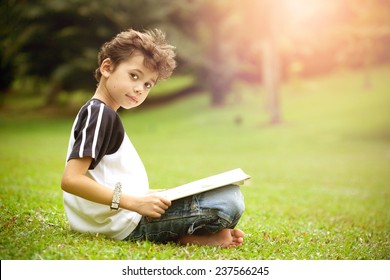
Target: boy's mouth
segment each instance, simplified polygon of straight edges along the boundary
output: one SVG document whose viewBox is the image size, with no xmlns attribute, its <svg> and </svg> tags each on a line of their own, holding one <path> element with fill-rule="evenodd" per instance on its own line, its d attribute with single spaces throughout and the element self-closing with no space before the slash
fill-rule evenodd
<svg viewBox="0 0 390 280">
<path fill-rule="evenodd" d="M 138 99 L 135 97 L 130 95 L 126 95 L 130 100 L 136 103 L 138 103 Z"/>
</svg>

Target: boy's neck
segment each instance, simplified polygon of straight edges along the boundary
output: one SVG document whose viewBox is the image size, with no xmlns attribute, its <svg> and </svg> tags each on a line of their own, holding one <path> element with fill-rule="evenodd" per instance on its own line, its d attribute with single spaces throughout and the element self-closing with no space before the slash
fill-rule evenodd
<svg viewBox="0 0 390 280">
<path fill-rule="evenodd" d="M 116 111 L 120 108 L 119 107 L 109 94 L 106 88 L 102 82 L 103 81 L 100 81 L 98 86 L 93 97 L 92 98 L 100 100 L 108 106 L 115 111 Z"/>
</svg>

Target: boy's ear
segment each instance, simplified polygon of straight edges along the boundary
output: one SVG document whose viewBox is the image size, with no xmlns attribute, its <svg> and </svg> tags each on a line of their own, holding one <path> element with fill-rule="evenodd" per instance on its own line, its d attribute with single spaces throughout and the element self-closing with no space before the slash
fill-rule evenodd
<svg viewBox="0 0 390 280">
<path fill-rule="evenodd" d="M 103 77 L 108 78 L 109 76 L 112 72 L 113 67 L 112 62 L 110 59 L 111 58 L 108 58 L 104 59 L 100 66 L 100 71 Z"/>
</svg>

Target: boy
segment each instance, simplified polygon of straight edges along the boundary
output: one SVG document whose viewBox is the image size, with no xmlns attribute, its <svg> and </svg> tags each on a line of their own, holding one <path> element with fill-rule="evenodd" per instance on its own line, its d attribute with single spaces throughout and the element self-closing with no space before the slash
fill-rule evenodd
<svg viewBox="0 0 390 280">
<path fill-rule="evenodd" d="M 149 191 L 148 178 L 143 165 L 135 149 L 127 136 L 117 111 L 120 107 L 128 109 L 138 106 L 145 100 L 152 87 L 160 80 L 169 78 L 176 66 L 174 48 L 166 42 L 164 34 L 159 30 L 140 32 L 131 29 L 120 33 L 110 41 L 104 44 L 98 56 L 98 67 L 95 73 L 98 85 L 94 95 L 80 110 L 73 124 L 67 155 L 67 161 L 61 183 L 64 194 L 64 205 L 71 228 L 81 232 L 99 233 L 118 240 L 148 240 L 156 242 L 176 242 L 183 244 L 214 245 L 224 247 L 242 245 L 244 235 L 242 231 L 234 228 L 240 218 L 244 208 L 243 198 L 237 186 L 231 186 L 185 198 L 172 202 L 155 192 Z"/>
</svg>

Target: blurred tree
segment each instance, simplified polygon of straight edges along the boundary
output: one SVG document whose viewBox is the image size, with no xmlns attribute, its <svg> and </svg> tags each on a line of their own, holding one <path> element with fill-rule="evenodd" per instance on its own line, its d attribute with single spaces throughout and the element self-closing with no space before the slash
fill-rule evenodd
<svg viewBox="0 0 390 280">
<path fill-rule="evenodd" d="M 214 106 L 221 106 L 224 104 L 226 95 L 230 91 L 236 76 L 242 71 L 235 54 L 235 42 L 234 38 L 236 34 L 231 30 L 237 22 L 237 13 L 235 8 L 239 5 L 239 1 L 232 1 L 228 2 L 221 0 L 208 1 L 202 0 L 195 1 L 188 0 L 171 2 L 172 10 L 169 18 L 173 25 L 180 29 L 183 37 L 190 41 L 192 46 L 188 45 L 184 48 L 177 48 L 187 62 L 195 72 L 198 79 L 198 83 L 208 90 L 211 95 L 211 104 Z"/>
<path fill-rule="evenodd" d="M 267 108 L 270 114 L 270 123 L 277 123 L 281 121 L 279 93 L 279 84 L 283 74 L 285 75 L 291 64 L 302 73 L 309 75 L 329 71 L 338 66 L 338 58 L 343 57 L 346 65 L 352 65 L 354 60 L 359 63 L 359 67 L 364 67 L 375 62 L 384 57 L 390 35 L 390 2 L 381 0 L 362 0 L 356 1 L 350 0 L 340 1 L 302 0 L 242 0 L 245 10 L 245 21 L 248 25 L 248 36 L 253 38 L 250 46 L 255 49 L 254 54 L 262 48 L 261 67 L 262 81 L 267 93 Z"/>
<path fill-rule="evenodd" d="M 372 84 L 369 72 L 369 68 L 374 64 L 384 61 L 388 61 L 390 57 L 389 51 L 390 35 L 390 1 L 378 0 L 358 0 L 354 1 L 348 0 L 344 2 L 344 9 L 348 11 L 348 18 L 343 22 L 338 31 L 339 37 L 343 38 L 344 47 L 338 53 L 338 62 L 344 65 L 351 65 L 355 67 L 363 68 L 365 71 L 363 86 L 367 89 L 371 88 Z"/>
<path fill-rule="evenodd" d="M 281 4 L 280 0 L 244 0 L 244 17 L 248 36 L 247 41 L 249 42 L 247 48 L 251 50 L 252 56 L 258 56 L 257 62 L 256 71 L 261 79 L 265 89 L 266 95 L 266 109 L 269 114 L 269 124 L 277 124 L 282 122 L 280 103 L 280 95 L 279 91 L 281 78 L 281 51 L 278 37 L 283 30 L 281 28 Z"/>
<path fill-rule="evenodd" d="M 303 75 L 322 73 L 330 70 L 342 61 L 347 65 L 362 65 L 390 59 L 388 50 L 389 36 L 389 0 L 351 0 L 333 1 L 311 0 L 229 0 L 184 0 L 180 1 L 160 0 L 134 0 L 130 1 L 116 0 L 50 0 L 7 0 L 0 2 L 0 21 L 3 27 L 0 31 L 0 67 L 1 71 L 0 88 L 8 88 L 15 77 L 35 77 L 50 84 L 50 91 L 47 95 L 47 103 L 56 102 L 59 91 L 83 88 L 93 91 L 95 83 L 93 73 L 96 66 L 96 57 L 99 46 L 118 32 L 130 27 L 140 30 L 157 27 L 166 31 L 171 42 L 177 46 L 179 66 L 176 72 L 191 73 L 197 77 L 197 85 L 201 85 L 211 93 L 211 105 L 222 106 L 236 79 L 244 78 L 248 81 L 262 81 L 267 89 L 267 107 L 270 113 L 270 123 L 276 123 L 282 121 L 279 102 L 278 85 L 285 76 L 290 64 Z"/>
<path fill-rule="evenodd" d="M 280 14 L 278 9 L 280 8 L 279 1 L 257 0 L 229 1 L 207 1 L 203 0 L 193 1 L 176 1 L 176 10 L 171 19 L 194 44 L 198 49 L 193 49 L 193 53 L 185 56 L 198 70 L 197 74 L 198 80 L 211 92 L 211 105 L 220 106 L 224 104 L 227 95 L 232 90 L 232 86 L 239 78 L 251 76 L 258 80 L 262 80 L 265 86 L 267 94 L 267 109 L 270 114 L 270 123 L 275 124 L 281 122 L 281 117 L 279 96 L 280 70 L 281 61 L 278 41 Z"/>
<path fill-rule="evenodd" d="M 3 6 L 1 11 L 2 15 L 17 14 L 14 18 L 7 17 L 7 29 L 2 32 L 6 39 L 0 49 L 2 68 L 6 67 L 15 66 L 11 67 L 19 78 L 28 76 L 43 80 L 50 84 L 50 89 L 47 95 L 47 104 L 56 103 L 59 93 L 63 90 L 70 91 L 81 88 L 93 90 L 96 83 L 93 76 L 94 70 L 97 66 L 97 53 L 100 45 L 119 32 L 130 27 L 141 29 L 155 25 L 164 19 L 165 11 L 163 6 L 156 8 L 158 2 L 150 0 L 123 1 L 117 0 L 103 0 L 98 2 L 90 0 L 81 1 L 77 0 L 62 1 L 58 0 L 46 1 L 38 0 L 30 1 L 9 1 Z M 10 75 L 5 86 L 9 86 L 15 76 Z"/>
<path fill-rule="evenodd" d="M 16 54 L 16 45 L 15 34 L 21 30 L 21 25 L 18 20 L 20 11 L 14 7 L 14 1 L 2 1 L 0 4 L 0 26 L 2 27 L 0 30 L 0 94 L 0 100 L 2 100 L 5 94 L 9 88 L 13 80 L 15 73 L 15 67 L 13 58 Z"/>
<path fill-rule="evenodd" d="M 102 38 L 112 33 L 114 26 L 111 22 L 98 14 L 92 18 L 87 16 L 95 7 L 90 3 L 75 1 L 36 1 L 13 1 L 8 6 L 6 12 L 13 11 L 18 11 L 17 17 L 8 21 L 10 27 L 14 21 L 18 23 L 17 28 L 9 28 L 5 48 L 7 52 L 5 58 L 11 60 L 15 66 L 15 74 L 22 79 L 27 76 L 46 81 L 50 84 L 50 90 L 47 96 L 47 104 L 55 103 L 59 92 L 63 89 L 70 90 L 81 87 L 88 88 L 94 87 L 93 75 L 93 67 L 96 63 L 96 45 L 101 44 Z M 82 79 L 83 75 L 92 79 Z M 38 95 L 41 90 L 37 89 Z"/>
</svg>

